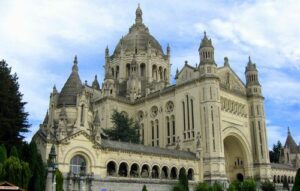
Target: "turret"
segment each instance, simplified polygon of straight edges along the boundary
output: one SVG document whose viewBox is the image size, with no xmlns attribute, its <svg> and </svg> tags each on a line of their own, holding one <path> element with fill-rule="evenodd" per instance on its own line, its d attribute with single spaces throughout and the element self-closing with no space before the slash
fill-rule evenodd
<svg viewBox="0 0 300 191">
<path fill-rule="evenodd" d="M 217 70 L 217 66 L 214 59 L 214 48 L 212 44 L 212 40 L 207 38 L 206 32 L 204 32 L 204 36 L 200 44 L 200 46 L 198 50 L 200 59 L 199 69 L 200 73 L 200 76 L 207 75 L 216 74 Z"/>
<path fill-rule="evenodd" d="M 142 15 L 142 11 L 140 7 L 140 4 L 138 4 L 138 8 L 136 10 L 136 15 L 135 22 L 138 26 L 138 24 L 142 24 L 143 22 Z"/>
<path fill-rule="evenodd" d="M 138 73 L 138 67 L 135 55 L 133 55 L 133 58 L 130 65 L 130 74 L 129 78 L 127 82 L 127 97 L 129 97 L 132 101 L 139 97 L 140 97 L 141 91 L 141 82 Z"/>
<path fill-rule="evenodd" d="M 221 120 L 219 112 L 220 104 L 220 82 L 219 78 L 217 74 L 217 66 L 214 60 L 214 48 L 211 39 L 208 39 L 204 31 L 204 36 L 200 44 L 199 51 L 200 60 L 199 69 L 201 81 L 200 80 L 201 94 L 200 102 L 201 114 L 201 118 L 207 120 L 201 120 L 201 128 L 195 130 L 201 133 L 199 136 L 203 137 L 202 143 L 203 153 L 203 164 L 204 180 L 209 183 L 220 182 L 226 183 L 227 181 L 225 173 L 222 169 L 225 169 L 224 146 L 222 140 Z M 211 167 L 215 165 L 219 167 L 215 169 Z"/>
<path fill-rule="evenodd" d="M 253 151 L 253 161 L 255 165 L 256 170 L 254 176 L 261 180 L 266 180 L 270 178 L 270 164 L 268 152 L 266 129 L 265 117 L 264 102 L 264 98 L 261 92 L 261 86 L 258 79 L 258 71 L 256 67 L 256 64 L 252 63 L 250 56 L 246 68 L 245 72 L 246 78 L 246 84 L 248 100 L 249 108 L 249 116 L 250 120 L 249 122 L 251 135 L 252 141 L 251 139 Z"/>
<path fill-rule="evenodd" d="M 249 55 L 249 57 L 248 63 L 245 70 L 246 81 L 247 93 L 247 94 L 251 96 L 255 95 L 258 96 L 262 96 L 261 90 L 261 86 L 259 82 L 258 73 L 258 69 L 257 71 L 256 65 L 254 62 L 253 64 Z"/>
<path fill-rule="evenodd" d="M 94 81 L 92 83 L 92 88 L 95 89 L 100 90 L 100 86 L 98 80 L 97 79 L 97 75 L 95 75 Z"/>
</svg>

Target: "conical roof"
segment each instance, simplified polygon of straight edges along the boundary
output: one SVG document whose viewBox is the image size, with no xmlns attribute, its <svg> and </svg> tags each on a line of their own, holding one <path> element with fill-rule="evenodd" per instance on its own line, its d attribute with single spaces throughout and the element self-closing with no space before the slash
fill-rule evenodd
<svg viewBox="0 0 300 191">
<path fill-rule="evenodd" d="M 212 42 L 210 38 L 209 40 L 208 38 L 205 31 L 204 32 L 204 36 L 200 44 L 199 50 L 202 48 L 206 47 L 210 47 L 213 48 Z"/>
<path fill-rule="evenodd" d="M 290 131 L 288 127 L 288 135 L 285 143 L 285 147 L 289 148 L 291 153 L 298 153 L 299 151 L 299 149 L 295 141 L 292 136 Z"/>
<path fill-rule="evenodd" d="M 71 106 L 76 106 L 76 101 L 77 95 L 80 90 L 82 86 L 82 84 L 78 73 L 77 58 L 75 55 L 74 64 L 72 68 L 72 72 L 63 87 L 60 93 L 58 100 L 58 106 L 64 106 L 62 105 Z"/>
<path fill-rule="evenodd" d="M 163 51 L 158 41 L 149 33 L 149 29 L 143 24 L 142 19 L 142 11 L 139 5 L 136 11 L 136 15 L 135 24 L 129 29 L 129 33 L 125 36 L 121 38 L 114 51 L 113 55 L 116 55 L 120 53 L 122 48 L 125 52 L 132 52 L 145 51 L 147 50 L 149 46 L 157 50 L 157 52 L 163 54 Z"/>
</svg>

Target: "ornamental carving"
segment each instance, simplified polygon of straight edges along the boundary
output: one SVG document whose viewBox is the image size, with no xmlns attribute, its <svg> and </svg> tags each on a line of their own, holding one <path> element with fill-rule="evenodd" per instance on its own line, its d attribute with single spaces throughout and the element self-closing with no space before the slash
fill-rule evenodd
<svg viewBox="0 0 300 191">
<path fill-rule="evenodd" d="M 158 112 L 158 107 L 156 106 L 152 106 L 151 110 L 151 114 L 150 114 L 152 118 L 153 116 L 153 118 L 157 116 Z"/>
<path fill-rule="evenodd" d="M 174 108 L 174 103 L 172 101 L 168 101 L 166 105 L 166 112 L 169 113 L 173 112 Z"/>
</svg>

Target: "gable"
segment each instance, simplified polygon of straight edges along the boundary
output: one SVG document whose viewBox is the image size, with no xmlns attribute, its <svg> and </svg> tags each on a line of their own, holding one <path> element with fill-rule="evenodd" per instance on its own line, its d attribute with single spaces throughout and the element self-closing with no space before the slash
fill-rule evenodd
<svg viewBox="0 0 300 191">
<path fill-rule="evenodd" d="M 197 73 L 196 71 L 195 73 L 196 70 L 197 69 L 187 64 L 184 65 L 184 66 L 176 76 L 176 82 L 177 84 L 185 82 L 195 78 Z"/>
<path fill-rule="evenodd" d="M 236 91 L 241 93 L 246 94 L 246 89 L 245 85 L 242 81 L 233 70 L 229 67 L 223 67 L 218 69 L 218 74 L 220 78 L 221 86 L 226 89 Z"/>
</svg>

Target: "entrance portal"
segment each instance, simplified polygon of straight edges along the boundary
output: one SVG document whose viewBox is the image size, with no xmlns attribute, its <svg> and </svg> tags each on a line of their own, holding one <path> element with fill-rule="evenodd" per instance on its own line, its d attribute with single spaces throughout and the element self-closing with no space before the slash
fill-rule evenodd
<svg viewBox="0 0 300 191">
<path fill-rule="evenodd" d="M 240 140 L 236 137 L 232 135 L 230 135 L 224 139 L 224 149 L 226 173 L 228 180 L 231 182 L 235 180 L 242 181 L 244 180 L 245 170 L 245 164 L 247 164 L 247 161 L 246 152 Z"/>
<path fill-rule="evenodd" d="M 244 178 L 244 176 L 240 173 L 238 173 L 236 177 L 239 182 L 243 182 Z"/>
</svg>

